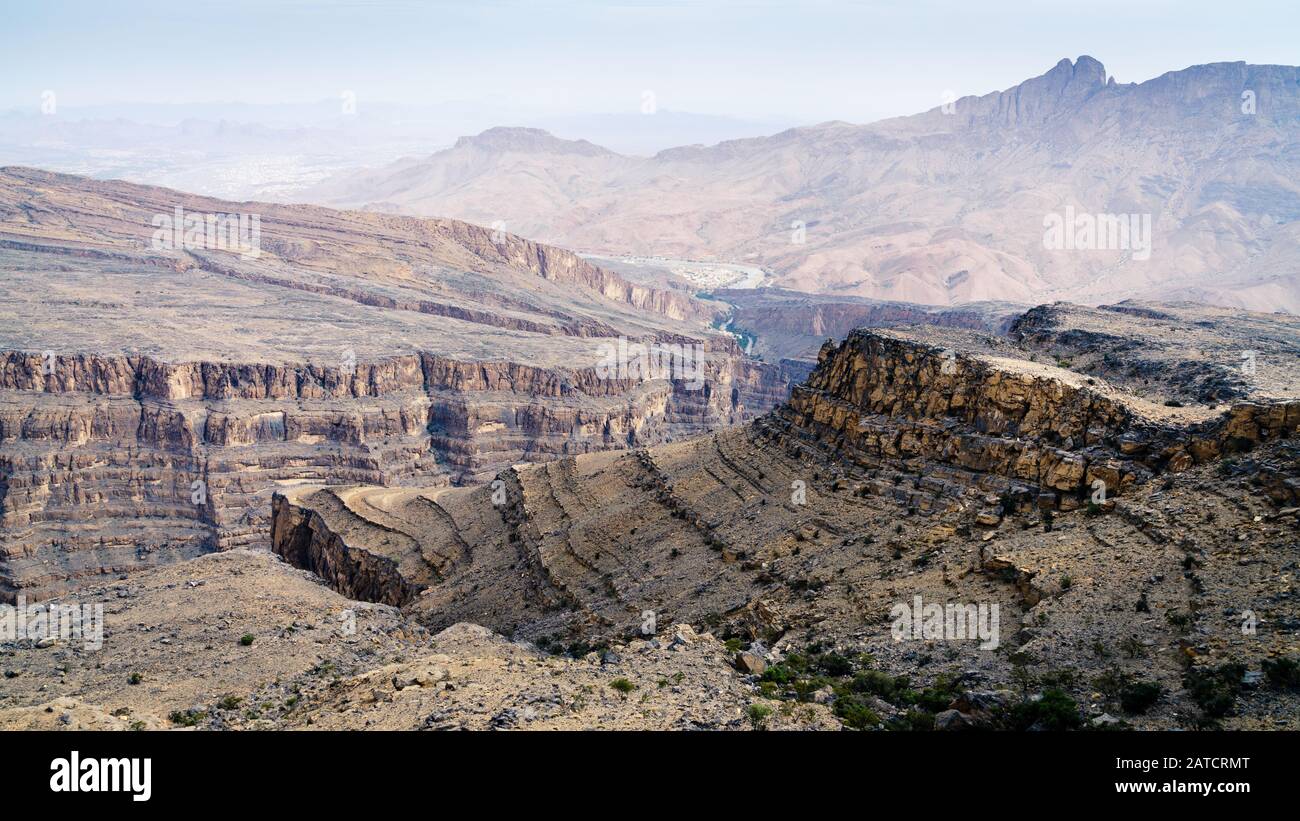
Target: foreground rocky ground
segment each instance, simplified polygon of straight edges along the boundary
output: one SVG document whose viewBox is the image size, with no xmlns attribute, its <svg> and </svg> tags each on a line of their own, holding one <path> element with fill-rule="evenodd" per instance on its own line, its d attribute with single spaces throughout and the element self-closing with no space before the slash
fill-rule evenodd
<svg viewBox="0 0 1300 821">
<path fill-rule="evenodd" d="M 361 729 L 741 729 L 756 726 L 749 705 L 763 702 L 731 663 L 723 643 L 682 624 L 649 641 L 639 640 L 575 658 L 555 655 L 503 637 L 475 624 L 456 624 L 434 634 L 392 607 L 348 600 L 268 553 L 240 549 L 151 570 L 81 591 L 77 600 L 105 602 L 105 645 L 92 651 L 77 641 L 60 641 L 41 648 L 26 642 L 0 651 L 5 687 L 0 696 L 0 729 L 272 729 L 276 728 Z M 761 718 L 764 726 L 837 727 L 825 706 Z"/>
</svg>

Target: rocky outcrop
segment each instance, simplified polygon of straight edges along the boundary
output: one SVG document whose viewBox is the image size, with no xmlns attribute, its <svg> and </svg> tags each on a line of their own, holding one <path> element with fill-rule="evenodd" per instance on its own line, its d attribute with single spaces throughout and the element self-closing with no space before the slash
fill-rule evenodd
<svg viewBox="0 0 1300 821">
<path fill-rule="evenodd" d="M 1032 675 L 1054 676 L 1094 721 L 1119 710 L 1092 683 L 1116 670 L 1164 688 L 1161 706 L 1125 720 L 1147 728 L 1193 726 L 1199 709 L 1181 683 L 1187 665 L 1239 663 L 1251 670 L 1287 650 L 1297 611 L 1286 592 L 1293 568 L 1300 400 L 1259 396 L 1225 407 L 1160 405 L 1095 378 L 1041 363 L 1006 339 L 938 334 L 942 347 L 908 332 L 859 331 L 825 346 L 815 371 L 784 407 L 745 426 L 623 454 L 585 454 L 536 465 L 514 465 L 484 485 L 436 490 L 341 487 L 288 489 L 276 502 L 275 550 L 292 563 L 310 568 L 317 554 L 337 555 L 324 579 L 338 590 L 370 589 L 374 566 L 390 567 L 419 589 L 400 606 L 406 615 L 433 632 L 467 621 L 555 650 L 625 645 L 648 631 L 673 647 L 658 625 L 686 622 L 729 640 L 728 662 L 751 675 L 772 669 L 760 692 L 830 706 L 844 720 L 859 689 L 900 676 L 932 682 L 979 681 L 981 693 L 995 694 Z M 953 692 L 932 726 L 998 726 L 1010 700 Z M 1293 726 L 1291 701 L 1262 698 L 1241 707 L 1242 721 Z M 916 703 L 871 699 L 863 727 L 894 720 Z M 1268 628 L 1243 638 L 1238 615 L 1247 605 Z M 889 675 L 852 678 L 853 658 L 865 658 Z M 957 617 L 970 629 L 950 635 L 944 624 Z M 899 627 L 899 609 L 912 614 L 913 631 Z M 839 677 L 839 687 L 820 687 L 821 673 Z"/>
<path fill-rule="evenodd" d="M 1033 363 L 990 360 L 865 330 L 852 333 L 842 344 L 824 346 L 819 366 L 806 385 L 795 387 L 789 404 L 759 426 L 797 442 L 815 441 L 818 448 L 865 467 L 881 467 L 890 461 L 908 460 L 953 466 L 969 478 L 990 474 L 1007 479 L 1001 487 L 1022 500 L 1052 507 L 1077 507 L 1102 483 L 1106 494 L 1114 496 L 1162 471 L 1178 471 L 1296 433 L 1300 426 L 1300 399 L 1238 403 L 1225 412 L 1190 423 L 1165 408 L 1114 394 L 1069 372 Z M 963 483 L 958 480 L 951 489 L 959 495 Z"/>
<path fill-rule="evenodd" d="M 403 578 L 393 560 L 367 551 L 351 550 L 339 534 L 329 532 L 317 523 L 308 522 L 309 518 L 320 514 L 304 510 L 288 503 L 284 497 L 278 495 L 273 498 L 273 522 L 272 541 L 277 547 L 276 552 L 294 566 L 312 571 L 337 591 L 349 598 L 391 605 L 406 604 L 420 589 L 413 581 Z"/>
</svg>

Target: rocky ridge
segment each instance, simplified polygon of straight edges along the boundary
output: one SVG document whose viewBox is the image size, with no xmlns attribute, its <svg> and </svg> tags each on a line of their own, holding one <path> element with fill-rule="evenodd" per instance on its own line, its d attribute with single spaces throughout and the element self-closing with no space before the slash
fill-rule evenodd
<svg viewBox="0 0 1300 821">
<path fill-rule="evenodd" d="M 826 345 L 815 373 L 780 409 L 742 428 L 626 454 L 593 454 L 540 465 L 518 465 L 498 475 L 494 486 L 394 493 L 354 487 L 293 490 L 276 497 L 274 549 L 292 563 L 312 568 L 336 588 L 378 595 L 432 630 L 467 620 L 548 647 L 638 637 L 648 612 L 659 623 L 689 622 L 751 649 L 742 665 L 753 671 L 800 656 L 808 645 L 870 655 L 877 670 L 946 687 L 955 675 L 991 688 L 1010 688 L 1018 666 L 1047 681 L 1065 680 L 1088 720 L 1119 712 L 1114 697 L 1086 689 L 1113 672 L 1126 682 L 1141 678 L 1168 695 L 1158 710 L 1126 717 L 1144 726 L 1195 726 L 1206 719 L 1195 678 L 1237 665 L 1256 670 L 1299 652 L 1286 628 L 1296 617 L 1287 582 L 1300 495 L 1295 436 L 1300 430 L 1300 400 L 1273 396 L 1267 382 L 1225 407 L 1155 403 L 1128 387 L 1032 359 L 1046 340 L 995 339 L 966 331 L 918 330 L 854 331 L 843 343 Z M 996 602 L 1002 612 L 1001 648 L 992 652 L 958 641 L 895 641 L 890 630 L 892 608 L 916 596 L 932 602 Z M 1240 690 L 1240 726 L 1271 726 L 1290 709 L 1286 694 Z M 1141 312 L 1112 311 L 1113 321 L 1137 343 L 1133 362 L 1157 361 L 1166 354 L 1157 329 L 1143 337 Z M 1235 627 L 1246 610 L 1269 626 L 1245 636 Z M 1073 340 L 1071 308 L 1060 306 L 1059 337 Z M 885 704 L 872 713 L 901 716 L 909 707 Z M 1237 577 L 1241 561 L 1258 570 L 1248 581 Z M 1272 332 L 1287 338 L 1296 329 L 1282 321 Z"/>
</svg>

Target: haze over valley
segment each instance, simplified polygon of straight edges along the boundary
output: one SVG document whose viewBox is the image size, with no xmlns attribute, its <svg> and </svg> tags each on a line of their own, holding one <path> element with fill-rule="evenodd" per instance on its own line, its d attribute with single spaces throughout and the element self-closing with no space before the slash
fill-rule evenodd
<svg viewBox="0 0 1300 821">
<path fill-rule="evenodd" d="M 773 271 L 773 284 L 803 291 L 944 305 L 982 300 L 1102 302 L 1127 298 L 1185 299 L 1264 310 L 1300 310 L 1296 217 L 1300 212 L 1300 70 L 1290 66 L 1204 65 L 1173 71 L 1145 83 L 1117 83 L 1096 59 L 1080 56 L 1003 92 L 953 100 L 921 114 L 865 125 L 831 122 L 762 137 L 666 150 L 650 158 L 628 157 L 584 141 L 563 140 L 537 129 L 498 128 L 460 140 L 452 149 L 326 180 L 298 196 L 333 205 L 427 215 L 444 214 L 485 224 L 503 223 L 527 236 L 583 250 L 750 263 Z M 1048 246 L 1048 219 L 1100 219 L 1097 247 L 1082 254 Z M 1124 220 L 1125 235 L 1106 245 L 1106 219 Z"/>
</svg>

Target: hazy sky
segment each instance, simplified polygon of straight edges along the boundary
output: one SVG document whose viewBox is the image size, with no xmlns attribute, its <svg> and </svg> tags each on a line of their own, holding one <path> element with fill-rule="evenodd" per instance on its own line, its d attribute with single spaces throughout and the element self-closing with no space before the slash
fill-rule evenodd
<svg viewBox="0 0 1300 821">
<path fill-rule="evenodd" d="M 888 2 L 521 2 L 481 0 L 454 3 L 239 0 L 143 2 L 6 0 L 0 57 L 0 108 L 39 106 L 42 90 L 55 90 L 61 107 L 118 102 L 301 102 L 338 98 L 341 90 L 354 90 L 361 108 L 367 100 L 415 103 L 473 100 L 563 113 L 638 111 L 644 90 L 654 91 L 659 109 L 804 122 L 838 119 L 860 122 L 934 107 L 946 89 L 961 95 L 1002 89 L 1047 70 L 1062 57 L 1095 56 L 1119 82 L 1140 81 L 1196 63 L 1243 60 L 1254 63 L 1300 64 L 1300 0 L 1192 2 L 1165 0 L 1085 0 L 1081 2 L 942 2 L 931 0 Z"/>
</svg>

